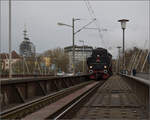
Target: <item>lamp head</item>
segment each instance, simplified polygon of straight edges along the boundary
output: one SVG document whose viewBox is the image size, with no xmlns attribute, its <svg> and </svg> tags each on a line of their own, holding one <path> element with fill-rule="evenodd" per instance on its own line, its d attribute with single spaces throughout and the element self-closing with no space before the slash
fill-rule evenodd
<svg viewBox="0 0 150 120">
<path fill-rule="evenodd" d="M 128 22 L 130 21 L 126 19 L 122 19 L 117 21 L 122 23 L 121 24 L 122 29 L 126 29 L 126 22 Z"/>
<path fill-rule="evenodd" d="M 84 40 L 79 40 L 79 42 L 84 42 Z"/>
<path fill-rule="evenodd" d="M 59 22 L 59 23 L 56 24 L 59 25 L 60 25 L 60 26 L 65 24 Z"/>
<path fill-rule="evenodd" d="M 122 46 L 118 46 L 116 47 L 120 49 L 121 47 Z"/>
<path fill-rule="evenodd" d="M 75 21 L 78 20 L 82 20 L 79 18 L 71 18 Z"/>
</svg>

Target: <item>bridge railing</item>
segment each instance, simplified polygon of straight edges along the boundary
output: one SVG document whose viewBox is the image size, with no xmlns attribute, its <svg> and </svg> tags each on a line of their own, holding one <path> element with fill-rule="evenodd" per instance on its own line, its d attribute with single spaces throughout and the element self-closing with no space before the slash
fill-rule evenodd
<svg viewBox="0 0 150 120">
<path fill-rule="evenodd" d="M 11 78 L 12 76 L 12 78 L 21 77 L 37 77 L 50 76 L 55 76 L 52 74 L 47 75 L 43 75 L 31 74 L 12 74 Z M 9 74 L 0 74 L 0 78 L 9 78 Z"/>
<path fill-rule="evenodd" d="M 72 76 L 60 77 L 56 76 L 46 77 L 35 77 L 21 78 L 3 79 L 0 80 L 0 102 L 1 108 L 0 110 L 4 110 L 10 107 L 11 106 L 24 103 L 27 101 L 29 101 L 52 93 L 78 84 L 89 80 L 87 79 L 88 75 L 80 75 L 78 76 Z"/>
<path fill-rule="evenodd" d="M 143 107 L 143 110 L 144 108 L 147 112 L 150 119 L 150 80 L 137 77 L 129 75 L 121 74 L 120 74 L 123 78 L 130 86 L 134 92 L 137 96 L 139 101 L 137 102 L 140 102 Z"/>
</svg>

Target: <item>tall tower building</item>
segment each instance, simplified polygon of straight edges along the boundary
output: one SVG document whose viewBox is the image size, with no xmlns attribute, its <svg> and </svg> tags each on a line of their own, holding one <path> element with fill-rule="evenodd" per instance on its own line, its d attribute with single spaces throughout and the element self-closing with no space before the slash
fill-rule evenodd
<svg viewBox="0 0 150 120">
<path fill-rule="evenodd" d="M 21 57 L 22 56 L 27 57 L 31 57 L 35 56 L 35 47 L 33 43 L 32 43 L 27 35 L 27 33 L 26 26 L 23 32 L 24 34 L 24 39 L 21 43 L 19 49 Z"/>
</svg>

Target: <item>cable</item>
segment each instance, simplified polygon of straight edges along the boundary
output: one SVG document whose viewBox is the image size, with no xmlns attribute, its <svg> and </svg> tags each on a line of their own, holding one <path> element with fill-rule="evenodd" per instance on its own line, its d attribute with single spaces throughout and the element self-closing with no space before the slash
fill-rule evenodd
<svg viewBox="0 0 150 120">
<path fill-rule="evenodd" d="M 101 32 L 102 32 L 101 27 L 100 29 L 100 24 L 95 14 L 94 10 L 93 10 L 91 5 L 89 1 L 88 0 L 84 0 L 85 3 L 91 18 L 94 19 L 96 18 L 95 24 L 98 30 L 98 33 L 100 34 L 98 34 L 101 41 L 104 46 L 106 47 L 106 45 L 103 39 L 103 36 Z"/>
</svg>

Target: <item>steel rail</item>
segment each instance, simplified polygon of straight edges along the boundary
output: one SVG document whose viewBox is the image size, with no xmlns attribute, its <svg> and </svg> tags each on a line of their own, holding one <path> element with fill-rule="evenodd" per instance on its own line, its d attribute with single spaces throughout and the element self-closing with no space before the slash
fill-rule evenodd
<svg viewBox="0 0 150 120">
<path fill-rule="evenodd" d="M 93 81 L 87 81 L 89 82 L 82 83 L 78 85 L 68 88 L 64 89 L 52 94 L 42 97 L 24 104 L 16 106 L 16 107 L 6 110 L 0 113 L 0 119 L 18 119 L 23 117 L 30 113 L 31 113 L 47 105 L 52 103 L 65 96 L 76 90 L 80 89 L 82 87 L 87 85 L 91 83 L 93 83 Z"/>
<path fill-rule="evenodd" d="M 73 100 L 73 102 L 72 100 L 70 104 L 69 102 L 69 104 L 65 106 L 61 109 L 55 113 L 51 115 L 47 118 L 45 119 L 55 119 L 53 120 L 63 119 L 63 115 L 64 116 L 69 112 L 79 105 L 86 100 L 87 100 L 88 97 L 94 94 L 94 92 L 105 82 L 103 81 L 104 82 L 100 82 L 91 88 L 81 95 Z"/>
<path fill-rule="evenodd" d="M 55 120 L 60 119 L 107 119 L 116 120 L 125 119 L 135 119 L 146 120 L 147 116 L 147 112 L 144 108 L 142 103 L 141 105 L 137 100 L 139 99 L 135 96 L 134 91 L 129 91 L 131 90 L 128 84 L 122 80 L 121 82 L 120 79 L 114 80 L 116 79 L 112 79 L 111 82 L 109 81 L 104 85 L 99 88 L 98 89 L 96 92 L 91 92 L 91 94 L 96 94 L 91 97 L 91 96 L 87 98 L 86 95 L 84 95 L 67 108 L 64 111 L 54 118 Z M 83 100 L 79 101 L 83 98 Z M 88 102 L 84 101 L 87 100 Z M 109 90 L 107 89 L 108 87 L 109 89 Z"/>
</svg>

